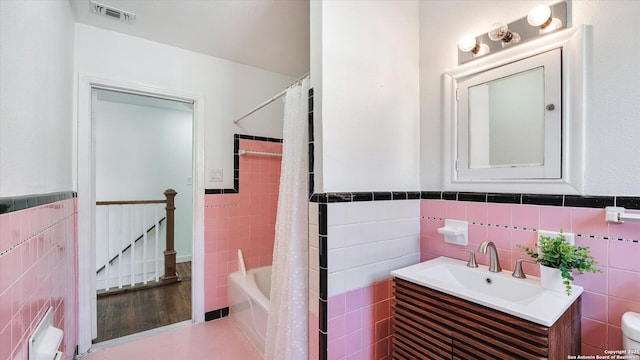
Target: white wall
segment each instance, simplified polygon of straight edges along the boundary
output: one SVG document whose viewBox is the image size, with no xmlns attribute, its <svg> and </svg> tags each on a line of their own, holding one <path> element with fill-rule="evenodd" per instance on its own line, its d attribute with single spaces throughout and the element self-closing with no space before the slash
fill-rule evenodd
<svg viewBox="0 0 640 360">
<path fill-rule="evenodd" d="M 313 102 L 314 104 L 313 108 L 314 124 L 313 128 L 314 134 L 314 181 L 315 192 L 321 192 L 324 187 L 324 183 L 322 175 L 323 171 L 323 157 L 320 155 L 323 154 L 322 139 L 322 94 L 323 90 L 322 83 L 323 74 L 322 51 L 322 12 L 323 2 L 319 1 L 310 1 L 310 85 L 314 92 Z"/>
<path fill-rule="evenodd" d="M 629 46 L 627 41 L 614 34 L 632 34 L 638 32 L 637 16 L 640 12 L 640 2 L 619 0 L 611 1 L 574 1 L 573 6 L 574 24 L 591 24 L 593 28 L 593 55 L 592 86 L 588 88 L 591 108 L 586 127 L 586 191 L 590 194 L 640 195 L 640 158 L 639 153 L 640 123 L 640 73 L 637 62 L 640 57 L 640 49 L 636 46 Z"/>
<path fill-rule="evenodd" d="M 636 14 L 640 14 L 640 2 L 616 0 L 612 1 L 571 1 L 574 25 L 588 24 L 593 26 L 593 67 L 590 75 L 592 83 L 587 90 L 589 94 L 589 110 L 586 128 L 586 159 L 585 192 L 590 195 L 638 195 L 638 185 L 640 181 L 640 159 L 637 155 L 640 135 L 640 88 L 640 72 L 637 68 L 637 61 L 640 57 L 640 48 L 628 45 L 627 41 L 615 34 L 637 33 Z M 457 63 L 457 42 L 465 33 L 480 34 L 487 30 L 494 21 L 509 22 L 525 16 L 539 1 L 509 1 L 509 6 L 505 6 L 503 1 L 426 1 L 420 2 L 420 65 L 421 161 L 421 190 L 442 190 L 442 117 L 441 76 L 444 72 L 455 68 Z"/>
<path fill-rule="evenodd" d="M 418 40 L 418 1 L 325 1 L 311 6 L 312 74 L 314 90 L 315 109 L 316 123 L 321 120 L 321 135 L 315 139 L 321 143 L 322 152 L 316 152 L 316 159 L 320 158 L 322 167 L 316 192 L 394 190 L 417 190 L 419 186 L 419 115 Z"/>
<path fill-rule="evenodd" d="M 0 1 L 0 197 L 66 191 L 72 190 L 72 95 L 73 43 L 74 39 L 73 16 L 69 3 L 65 1 Z"/>
<path fill-rule="evenodd" d="M 205 170 L 205 188 L 233 188 L 233 133 L 244 133 L 272 137 L 282 137 L 282 103 L 276 102 L 242 122 L 240 126 L 233 125 L 233 120 L 282 90 L 295 80 L 290 77 L 177 48 L 85 25 L 75 24 L 74 69 L 77 75 L 76 92 L 82 103 L 77 104 L 79 117 L 78 130 L 82 135 L 77 147 L 87 149 L 88 117 L 87 110 L 90 102 L 85 88 L 88 82 L 97 79 L 109 84 L 125 83 L 135 88 L 148 89 L 152 92 L 175 94 L 184 92 L 186 98 L 197 98 L 196 111 L 196 128 L 201 125 L 198 120 L 204 118 L 204 132 L 198 130 L 196 146 L 201 146 L 204 138 L 204 161 L 199 152 L 195 154 L 198 170 Z M 194 283 L 193 316 L 196 321 L 204 321 L 204 265 L 202 256 L 204 252 L 204 205 L 203 196 L 195 198 L 194 258 L 193 279 Z M 87 255 L 92 253 L 91 245 L 79 244 L 80 292 L 80 352 L 86 352 L 91 344 L 91 310 L 95 303 L 90 300 L 93 292 L 90 276 L 86 276 L 92 265 Z M 78 232 L 80 237 L 90 238 L 92 233 L 90 223 L 91 213 L 90 198 L 79 202 Z M 87 183 L 90 177 L 90 165 L 85 153 L 76 153 L 81 173 L 77 173 L 79 184 L 86 196 L 91 196 Z M 209 181 L 207 176 L 211 169 L 223 169 L 224 179 L 221 183 Z"/>
<path fill-rule="evenodd" d="M 175 246 L 178 262 L 191 260 L 193 209 L 193 188 L 187 181 L 192 175 L 193 140 L 192 142 L 193 113 L 185 107 L 185 111 L 178 111 L 165 108 L 128 104 L 97 100 L 95 125 L 96 144 L 96 201 L 138 200 L 164 200 L 164 190 L 171 188 L 177 191 L 175 218 Z M 141 235 L 138 230 L 134 236 Z M 160 215 L 164 216 L 164 209 Z"/>
<path fill-rule="evenodd" d="M 80 24 L 75 24 L 75 69 L 78 73 L 122 81 L 130 82 L 204 96 L 206 121 L 205 168 L 207 176 L 206 188 L 233 188 L 233 133 L 243 133 L 278 138 L 282 138 L 282 102 L 277 101 L 241 122 L 239 126 L 234 125 L 232 121 L 282 90 L 296 79 L 286 76 L 153 42 L 134 37 Z M 208 182 L 209 169 L 223 169 L 224 182 Z"/>
</svg>

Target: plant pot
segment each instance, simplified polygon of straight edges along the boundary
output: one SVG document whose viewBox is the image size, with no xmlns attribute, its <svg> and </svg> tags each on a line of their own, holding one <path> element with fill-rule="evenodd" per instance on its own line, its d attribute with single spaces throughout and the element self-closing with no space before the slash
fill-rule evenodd
<svg viewBox="0 0 640 360">
<path fill-rule="evenodd" d="M 558 269 L 540 265 L 540 272 L 541 286 L 546 289 L 556 292 L 565 292 L 566 290 L 560 270 Z"/>
</svg>

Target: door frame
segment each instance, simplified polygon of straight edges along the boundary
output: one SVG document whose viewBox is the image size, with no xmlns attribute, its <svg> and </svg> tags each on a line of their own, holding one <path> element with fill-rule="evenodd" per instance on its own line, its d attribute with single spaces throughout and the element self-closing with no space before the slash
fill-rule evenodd
<svg viewBox="0 0 640 360">
<path fill-rule="evenodd" d="M 117 80 L 79 72 L 77 79 L 77 101 L 74 108 L 76 123 L 74 127 L 74 166 L 73 173 L 78 195 L 77 203 L 78 271 L 77 279 L 78 289 L 78 353 L 86 353 L 92 346 L 91 340 L 97 336 L 96 308 L 95 211 L 95 126 L 92 114 L 92 89 L 104 89 L 185 102 L 193 103 L 193 194 L 192 283 L 192 322 L 204 322 L 204 185 L 204 159 L 205 97 L 197 92 L 169 89 L 136 82 Z"/>
</svg>

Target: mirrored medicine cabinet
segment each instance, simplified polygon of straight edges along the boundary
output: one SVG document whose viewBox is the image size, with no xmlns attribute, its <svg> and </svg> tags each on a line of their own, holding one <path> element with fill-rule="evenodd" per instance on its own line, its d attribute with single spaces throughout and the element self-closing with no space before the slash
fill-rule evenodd
<svg viewBox="0 0 640 360">
<path fill-rule="evenodd" d="M 444 155 L 444 190 L 453 191 L 582 194 L 583 190 L 584 125 L 586 114 L 586 94 L 589 27 L 582 26 L 563 30 L 465 64 L 443 75 Z"/>
</svg>

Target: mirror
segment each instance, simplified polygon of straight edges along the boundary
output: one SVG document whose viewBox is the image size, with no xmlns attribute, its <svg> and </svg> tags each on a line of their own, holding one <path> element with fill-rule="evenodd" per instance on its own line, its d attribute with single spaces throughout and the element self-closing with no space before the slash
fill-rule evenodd
<svg viewBox="0 0 640 360">
<path fill-rule="evenodd" d="M 553 193 L 582 194 L 584 110 L 584 85 L 587 66 L 584 52 L 586 41 L 585 26 L 560 31 L 460 66 L 455 70 L 444 74 L 444 171 L 445 190 L 464 191 Z"/>
<path fill-rule="evenodd" d="M 561 50 L 557 49 L 468 76 L 458 81 L 458 154 L 458 178 L 463 178 L 481 179 L 560 178 L 561 170 L 560 156 L 561 150 Z"/>
<path fill-rule="evenodd" d="M 468 91 L 469 143 L 469 167 L 473 169 L 499 167 L 515 167 L 540 166 L 544 164 L 544 67 L 539 67 L 510 75 L 470 87 Z"/>
</svg>

